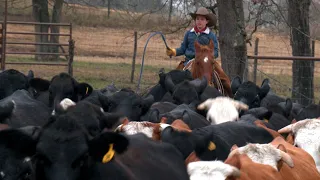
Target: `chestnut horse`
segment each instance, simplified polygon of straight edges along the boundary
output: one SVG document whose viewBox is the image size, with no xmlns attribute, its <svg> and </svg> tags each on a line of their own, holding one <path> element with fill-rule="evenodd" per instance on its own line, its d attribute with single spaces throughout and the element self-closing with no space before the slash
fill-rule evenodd
<svg viewBox="0 0 320 180">
<path fill-rule="evenodd" d="M 222 94 L 226 96 L 233 97 L 233 96 L 230 85 L 231 85 L 230 81 L 228 77 L 220 66 L 214 59 L 213 50 L 214 52 L 214 45 L 212 40 L 210 40 L 209 45 L 202 45 L 195 41 L 195 56 L 194 60 L 190 60 L 187 65 L 182 69 L 185 70 L 190 70 L 192 75 L 193 79 L 201 78 L 205 76 L 208 82 L 208 85 L 213 86 L 219 90 Z M 177 70 L 180 67 L 178 66 Z"/>
</svg>

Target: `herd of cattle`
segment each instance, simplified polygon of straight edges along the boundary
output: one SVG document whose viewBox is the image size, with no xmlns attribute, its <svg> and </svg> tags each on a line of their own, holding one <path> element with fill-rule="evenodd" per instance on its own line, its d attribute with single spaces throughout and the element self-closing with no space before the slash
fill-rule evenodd
<svg viewBox="0 0 320 180">
<path fill-rule="evenodd" d="M 208 85 L 206 78 L 193 80 L 189 71 L 173 70 L 167 73 L 159 70 L 159 82 L 144 95 L 140 95 L 129 89 L 118 89 L 113 85 L 109 85 L 102 89 L 94 89 L 87 83 L 80 83 L 66 73 L 61 73 L 53 77 L 50 81 L 34 77 L 32 70 L 26 75 L 14 69 L 9 69 L 0 73 L 0 180 L 141 180 L 258 180 L 320 180 L 320 119 L 320 106 L 316 104 L 304 106 L 282 98 L 273 93 L 266 78 L 259 87 L 250 81 L 243 83 L 238 76 L 232 80 L 231 86 L 234 98 L 223 97 L 218 90 Z"/>
</svg>

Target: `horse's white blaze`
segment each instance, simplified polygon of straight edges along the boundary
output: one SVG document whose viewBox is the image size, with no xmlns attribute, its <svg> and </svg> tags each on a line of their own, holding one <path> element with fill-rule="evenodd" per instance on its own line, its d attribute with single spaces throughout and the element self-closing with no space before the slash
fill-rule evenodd
<svg viewBox="0 0 320 180">
<path fill-rule="evenodd" d="M 204 59 L 204 62 L 207 63 L 209 59 L 208 59 L 207 55 Z"/>
</svg>

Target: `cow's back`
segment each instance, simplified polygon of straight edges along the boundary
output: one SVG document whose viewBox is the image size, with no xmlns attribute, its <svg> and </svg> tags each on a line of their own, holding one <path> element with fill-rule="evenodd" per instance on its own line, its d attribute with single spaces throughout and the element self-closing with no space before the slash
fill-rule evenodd
<svg viewBox="0 0 320 180">
<path fill-rule="evenodd" d="M 225 160 L 230 152 L 231 147 L 235 144 L 240 147 L 244 146 L 248 143 L 270 143 L 273 139 L 272 135 L 264 129 L 250 124 L 245 123 L 233 122 L 227 122 L 219 124 L 215 125 L 212 125 L 194 130 L 192 132 L 194 136 L 202 137 L 202 139 L 213 141 L 216 145 L 215 151 L 208 152 L 202 156 L 200 156 L 200 159 L 205 160 L 213 160 L 212 158 L 216 156 L 217 160 Z M 197 143 L 204 143 L 201 141 Z"/>
<path fill-rule="evenodd" d="M 146 180 L 164 180 L 162 179 L 170 180 L 174 180 L 178 179 L 181 180 L 185 180 L 189 179 L 184 162 L 184 160 L 180 152 L 175 148 L 171 145 L 166 143 L 161 143 L 153 141 L 144 135 L 139 133 L 135 135 L 127 135 L 126 137 L 130 139 L 130 143 L 128 149 L 124 154 L 117 156 L 117 160 L 118 160 L 127 167 L 134 174 L 137 179 L 141 180 L 145 179 Z"/>
</svg>

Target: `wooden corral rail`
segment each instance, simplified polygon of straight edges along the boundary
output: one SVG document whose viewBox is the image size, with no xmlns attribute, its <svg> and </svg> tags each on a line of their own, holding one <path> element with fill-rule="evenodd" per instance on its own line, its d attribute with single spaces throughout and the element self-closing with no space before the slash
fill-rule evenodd
<svg viewBox="0 0 320 180">
<path fill-rule="evenodd" d="M 291 60 L 291 61 L 295 60 L 312 61 L 320 61 L 320 57 L 314 57 L 315 53 L 315 42 L 314 40 L 310 41 L 312 42 L 311 56 L 259 56 L 258 53 L 259 47 L 258 49 L 259 43 L 259 38 L 256 38 L 255 43 L 254 55 L 248 55 L 247 58 L 250 59 L 254 59 L 253 76 L 253 82 L 256 83 L 257 71 L 257 61 L 260 60 Z"/>
<path fill-rule="evenodd" d="M 0 31 L 2 35 L 0 38 L 1 48 L 0 47 L 1 59 L 1 69 L 4 70 L 5 68 L 5 64 L 9 64 L 38 65 L 61 66 L 68 66 L 68 72 L 72 77 L 73 73 L 73 67 L 72 69 L 74 54 L 74 41 L 72 38 L 72 23 L 50 23 L 30 22 L 8 21 L 0 22 L 1 26 L 2 24 Z M 58 63 L 52 62 L 48 63 L 38 62 L 6 62 L 6 54 L 14 54 L 37 55 L 52 55 L 65 56 L 68 62 L 66 63 Z M 68 36 L 69 38 L 68 43 L 51 43 L 29 42 L 8 42 L 6 36 L 8 34 L 31 35 L 39 35 L 62 36 Z M 7 24 L 32 25 L 39 25 L 58 26 L 62 26 L 69 27 L 69 33 L 50 33 L 28 32 L 15 32 L 7 30 Z M 12 45 L 35 45 L 58 46 L 62 49 L 63 53 L 29 52 L 6 52 L 6 46 L 11 44 Z M 62 46 L 68 46 L 68 52 L 64 52 Z"/>
</svg>

